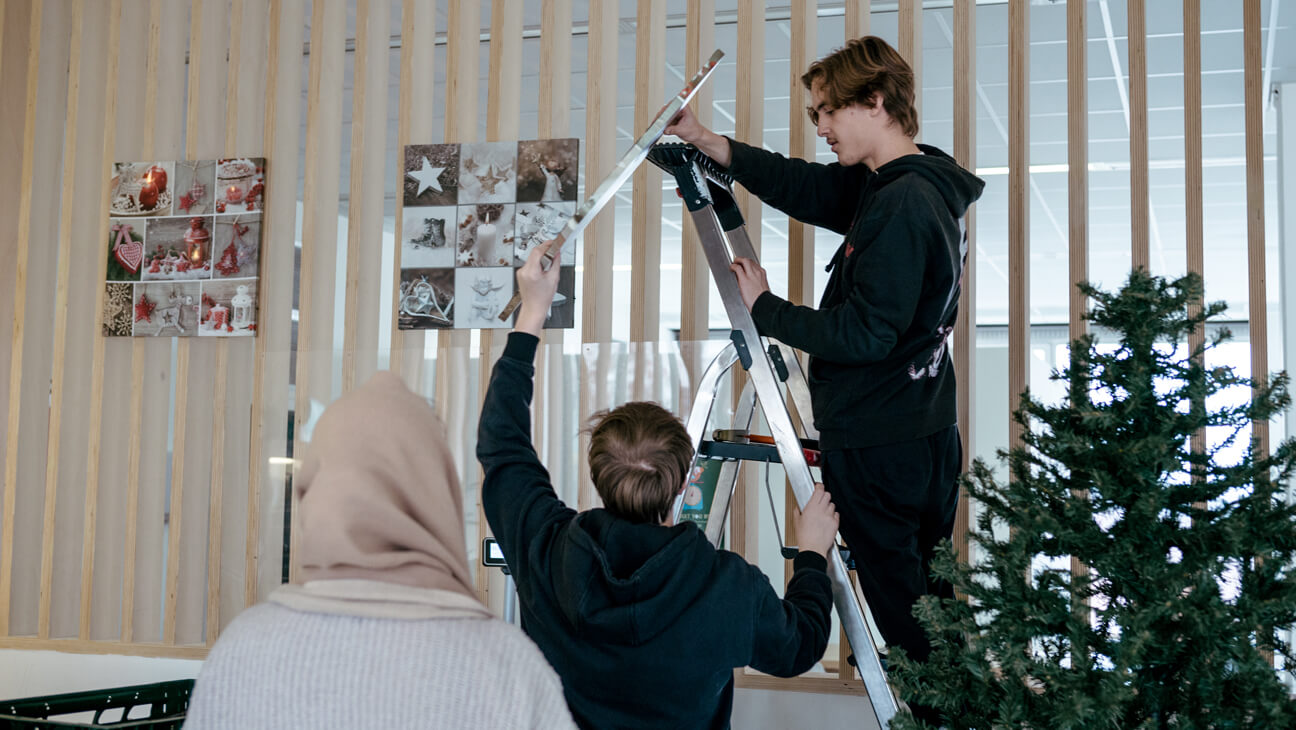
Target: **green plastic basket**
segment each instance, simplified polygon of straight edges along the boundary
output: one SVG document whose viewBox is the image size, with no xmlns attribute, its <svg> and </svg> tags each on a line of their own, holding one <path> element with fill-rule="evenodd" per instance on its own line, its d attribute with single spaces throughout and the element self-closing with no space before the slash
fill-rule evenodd
<svg viewBox="0 0 1296 730">
<path fill-rule="evenodd" d="M 158 683 L 11 700 L 0 700 L 0 730 L 19 730 L 78 728 L 147 728 L 151 730 L 179 729 L 183 723 L 194 681 L 186 679 Z"/>
</svg>

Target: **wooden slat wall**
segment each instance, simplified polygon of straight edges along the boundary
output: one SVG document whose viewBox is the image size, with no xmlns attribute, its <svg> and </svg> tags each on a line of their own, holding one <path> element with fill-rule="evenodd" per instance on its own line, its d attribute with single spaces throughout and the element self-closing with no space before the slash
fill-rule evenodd
<svg viewBox="0 0 1296 730">
<path fill-rule="evenodd" d="M 402 43 L 400 51 L 400 72 L 397 135 L 397 160 L 403 159 L 404 147 L 412 143 L 431 143 L 436 104 L 435 91 L 435 46 L 431 43 Z M 391 323 L 391 370 L 402 375 L 407 385 L 417 392 L 423 392 L 424 350 L 427 334 L 421 330 L 402 331 L 398 327 L 398 318 L 393 315 Z M 436 0 L 402 0 L 402 38 L 413 37 L 417 31 L 435 38 L 436 26 Z M 391 274 L 393 304 L 398 297 L 403 234 L 403 194 L 396 195 L 395 231 L 394 265 Z"/>
<path fill-rule="evenodd" d="M 571 0 L 543 0 L 542 6 L 537 111 L 537 137 L 543 139 L 567 137 L 570 133 L 573 12 Z M 566 330 L 554 330 L 544 334 L 537 362 L 536 381 L 537 385 L 534 403 L 536 447 L 550 471 L 551 477 L 565 501 L 571 499 L 562 487 L 574 481 L 565 468 L 563 455 L 570 439 L 563 425 L 569 401 L 566 397 L 564 346 L 567 335 Z"/>
<path fill-rule="evenodd" d="M 632 178 L 631 300 L 639 305 L 631 309 L 630 338 L 631 343 L 653 342 L 659 339 L 661 264 L 661 243 L 662 177 L 658 169 L 641 165 Z M 663 96 L 663 67 L 665 60 L 666 0 L 638 0 L 635 39 L 635 81 L 634 134 L 648 126 L 661 108 Z"/>
<path fill-rule="evenodd" d="M 1070 341 L 1075 341 L 1089 331 L 1085 317 L 1087 309 L 1087 299 L 1076 286 L 1077 282 L 1088 281 L 1088 185 L 1087 22 L 1085 2 L 1078 0 L 1068 0 L 1067 12 L 1068 210 L 1069 283 L 1070 287 L 1068 333 Z M 1084 576 L 1088 568 L 1074 555 L 1071 559 L 1072 575 Z M 1146 124 L 1146 62 L 1143 62 L 1143 119 Z M 1144 153 L 1144 178 L 1146 182 L 1146 134 L 1144 134 L 1142 149 Z M 1072 608 L 1079 613 L 1087 610 L 1084 605 L 1078 604 Z M 1086 498 L 1081 489 L 1072 493 L 1078 499 Z M 1073 351 L 1071 364 L 1078 367 L 1079 362 Z M 1134 138 L 1131 123 L 1131 147 Z M 1146 255 L 1146 226 L 1144 239 Z"/>
<path fill-rule="evenodd" d="M 1246 192 L 1249 300 L 1249 339 L 1253 388 L 1257 391 L 1265 387 L 1269 373 L 1265 244 L 1263 109 L 1265 92 L 1262 87 L 1263 69 L 1261 64 L 1262 24 L 1260 0 L 1243 0 L 1245 120 Z M 1265 420 L 1252 421 L 1252 437 L 1257 445 L 1258 456 L 1262 458 L 1269 454 L 1269 422 Z"/>
<path fill-rule="evenodd" d="M 1202 111 L 1201 106 L 1202 92 L 1201 21 L 1200 0 L 1183 0 L 1184 58 L 1183 62 L 1184 78 L 1185 232 L 1187 272 L 1203 275 L 1204 264 Z M 1189 336 L 1189 350 L 1196 353 L 1205 343 L 1205 327 L 1197 327 Z M 1201 429 L 1192 436 L 1192 449 L 1199 453 L 1204 452 L 1206 445 L 1205 430 Z M 1192 303 L 1189 314 L 1200 314 L 1201 303 Z M 1204 408 L 1204 400 L 1196 405 Z"/>
<path fill-rule="evenodd" d="M 390 0 L 356 0 L 356 50 L 354 56 L 354 79 L 352 96 L 350 166 L 351 174 L 349 194 L 344 336 L 342 370 L 342 391 L 346 392 L 368 380 L 378 367 L 378 340 L 386 164 L 386 144 L 390 18 Z"/>
<path fill-rule="evenodd" d="M 959 315 L 953 335 L 954 364 L 958 386 L 958 422 L 963 458 L 960 468 L 965 471 L 975 452 L 975 436 L 972 417 L 975 411 L 976 374 L 975 370 L 977 257 L 975 204 L 965 216 L 968 245 L 959 304 Z M 974 0 L 953 0 L 953 65 L 954 123 L 953 156 L 960 165 L 969 170 L 976 170 L 976 121 L 975 72 L 976 24 Z M 961 489 L 952 542 L 964 560 L 970 559 L 968 537 L 971 509 L 966 490 Z"/>
<path fill-rule="evenodd" d="M 502 3 L 493 3 L 491 11 L 489 54 L 489 76 L 492 80 L 488 89 L 486 142 L 500 142 L 517 140 L 519 135 L 522 67 L 522 15 Z M 503 331 L 496 338 L 494 332 L 484 329 L 480 334 L 478 392 L 478 410 L 485 397 L 494 361 L 503 347 L 506 335 Z M 492 605 L 492 583 L 496 583 L 494 594 L 499 609 L 503 608 L 502 591 L 504 579 L 500 571 L 487 568 L 479 559 L 476 563 L 478 592 L 488 606 Z M 478 489 L 475 508 L 477 526 L 475 545 L 492 534 L 484 514 L 480 489 Z"/>
<path fill-rule="evenodd" d="M 34 180 L 37 97 L 37 84 L 42 48 L 42 3 L 32 4 L 25 30 L 18 14 L 7 2 L 3 9 L 8 33 L 27 37 L 23 79 L 24 100 L 19 155 L 20 179 L 33 182 L 19 187 L 16 215 L 14 276 L 13 283 L 13 312 L 10 326 L 4 469 L 3 493 L 0 499 L 0 636 L 12 635 L 11 624 L 14 569 L 19 434 L 26 332 L 27 285 L 30 273 L 31 252 L 41 247 L 32 246 L 32 199 L 38 181 Z M 16 70 L 13 55 L 3 55 L 7 71 Z M 11 54 L 18 44 L 10 41 L 3 48 Z"/>
<path fill-rule="evenodd" d="M 870 34 L 871 0 L 845 0 L 845 34 L 846 40 L 863 36 Z"/>
<path fill-rule="evenodd" d="M 1150 210 L 1148 172 L 1147 48 L 1145 0 L 1127 0 L 1127 22 L 1129 81 L 1128 89 L 1129 103 L 1131 232 L 1132 267 L 1149 270 L 1149 214 Z"/>
<path fill-rule="evenodd" d="M 303 213 L 301 247 L 295 413 L 293 453 L 299 457 L 303 452 L 305 430 L 310 419 L 312 401 L 325 404 L 332 402 L 332 342 L 334 311 L 334 281 L 337 239 L 341 137 L 342 95 L 336 91 L 343 85 L 346 24 L 346 7 L 344 3 L 317 3 L 312 3 L 304 190 L 302 194 Z M 292 556 L 298 555 L 297 510 L 293 504 Z M 294 579 L 301 567 L 295 556 L 292 560 L 291 575 Z"/>
<path fill-rule="evenodd" d="M 298 51 L 303 45 L 305 0 L 271 0 L 267 25 L 267 80 L 265 92 L 264 132 L 267 161 L 267 190 L 263 221 L 262 277 L 269 283 L 259 290 L 259 344 L 254 365 L 247 504 L 257 506 L 246 514 L 243 605 L 255 603 L 281 582 L 282 566 L 284 489 L 291 466 L 270 462 L 271 458 L 283 460 L 288 451 L 286 426 L 290 407 L 289 380 L 292 322 L 293 290 L 287 283 L 293 280 L 296 251 L 293 241 L 296 223 L 297 182 L 295 173 L 299 157 L 302 59 Z"/>
<path fill-rule="evenodd" d="M 897 49 L 902 57 L 909 62 L 913 70 L 915 95 L 915 109 L 920 120 L 922 112 L 922 39 L 923 35 L 922 28 L 923 13 L 921 0 L 899 0 L 898 9 L 898 45 Z M 919 135 L 914 139 L 920 142 L 922 130 L 920 124 Z"/>
<path fill-rule="evenodd" d="M 97 275 L 89 282 L 93 293 L 93 308 L 91 312 L 91 351 L 89 425 L 82 544 L 79 628 L 78 638 L 85 640 L 90 638 L 95 579 L 95 557 L 99 547 L 98 541 L 108 536 L 120 522 L 105 522 L 106 529 L 101 532 L 97 529 L 101 474 L 104 470 L 100 459 L 103 433 L 105 338 L 100 335 L 103 325 L 104 287 L 96 285 L 104 276 L 106 261 L 100 260 Z M 102 122 L 102 139 L 97 151 L 103 168 L 111 163 L 115 132 L 122 7 L 122 0 L 112 0 L 108 8 L 107 54 L 105 72 L 105 101 Z M 107 182 L 101 177 L 98 184 L 99 212 L 108 209 L 110 192 Z M 97 233 L 101 241 L 109 234 L 109 223 L 100 215 Z M 102 565 L 99 572 L 101 579 L 111 575 L 115 571 Z M 116 505 L 121 502 L 108 490 L 109 496 L 104 503 Z"/>
<path fill-rule="evenodd" d="M 1029 288 L 1029 102 L 1029 10 L 1027 0 L 1009 0 L 1009 142 L 1009 189 L 1008 212 L 1009 247 L 1009 412 L 1017 408 L 1019 398 L 1027 386 L 1030 327 Z M 1009 447 L 1019 444 L 1023 434 L 1022 427 L 1014 421 L 1009 422 Z"/>
<path fill-rule="evenodd" d="M 684 215 L 682 246 L 681 325 L 680 340 L 685 343 L 706 339 L 709 334 L 710 275 L 695 227 L 690 216 Z M 715 11 L 714 0 L 698 0 L 688 4 L 686 24 L 686 48 L 685 75 L 694 73 L 715 48 Z M 691 105 L 700 122 L 709 128 L 712 122 L 714 93 L 712 83 L 703 85 Z M 690 358 L 687 362 L 697 375 L 703 366 L 699 358 Z"/>
<path fill-rule="evenodd" d="M 590 2 L 588 22 L 585 139 L 585 181 L 599 181 L 610 171 L 616 162 L 616 120 L 618 20 L 617 3 L 604 0 Z M 605 305 L 613 299 L 612 278 L 615 228 L 614 209 L 610 206 L 603 209 L 584 231 L 581 244 L 583 261 L 581 341 L 587 353 L 593 352 L 600 373 L 612 358 L 598 356 L 598 344 L 611 341 L 611 307 Z M 583 422 L 602 403 L 601 390 L 606 378 L 598 377 L 592 387 L 581 387 L 578 414 Z M 578 509 L 584 510 L 597 503 L 593 486 L 582 468 L 577 503 Z M 582 455 L 588 452 L 588 436 L 582 432 L 580 450 Z"/>
<path fill-rule="evenodd" d="M 764 4 L 753 0 L 740 0 L 738 5 L 737 26 L 735 130 L 734 138 L 757 147 L 762 146 L 764 125 L 764 39 L 765 11 Z M 735 552 L 749 555 L 747 546 L 759 544 L 760 490 L 756 485 L 757 469 L 752 465 L 744 470 L 745 487 L 740 498 L 734 499 L 731 508 L 731 541 Z M 734 195 L 745 220 L 745 229 L 758 256 L 761 250 L 761 200 L 739 186 Z M 733 389 L 736 398 L 745 381 L 743 377 L 735 377 Z"/>
<path fill-rule="evenodd" d="M 445 129 L 445 142 L 474 142 L 477 138 L 479 43 L 481 12 L 479 0 L 449 0 L 447 15 Z M 456 385 L 455 377 L 446 373 L 467 373 L 470 336 L 465 330 L 438 332 L 435 391 L 437 408 L 447 423 L 453 422 L 452 417 L 463 410 L 460 402 L 467 389 Z"/>
</svg>

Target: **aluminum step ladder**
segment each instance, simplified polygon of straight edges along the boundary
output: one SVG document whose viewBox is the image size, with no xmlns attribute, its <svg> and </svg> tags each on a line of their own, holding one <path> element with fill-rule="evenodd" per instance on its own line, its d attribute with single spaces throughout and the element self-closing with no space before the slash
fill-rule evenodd
<svg viewBox="0 0 1296 730">
<path fill-rule="evenodd" d="M 706 530 L 710 542 L 718 545 L 742 461 L 781 461 L 799 506 L 804 506 L 812 494 L 815 482 L 800 439 L 818 436 L 813 430 L 808 385 L 792 348 L 760 337 L 729 266 L 735 257 L 757 259 L 731 188 L 732 180 L 726 172 L 692 145 L 664 143 L 653 146 L 647 158 L 674 178 L 680 194 L 696 226 L 706 259 L 731 323 L 730 342 L 702 375 L 687 425 L 698 458 L 724 458 Z M 834 545 L 828 556 L 828 573 L 832 583 L 834 603 L 879 725 L 885 729 L 897 711 L 897 700 L 888 685 L 871 628 L 872 620 L 860 594 L 855 590 L 839 550 Z M 759 402 L 775 444 L 771 446 L 727 443 L 707 438 L 711 411 L 722 377 L 737 363 L 748 373 L 748 382 L 738 403 L 733 428 L 748 429 L 754 414 L 754 403 Z M 784 383 L 801 420 L 803 433 L 794 425 L 782 387 Z M 674 516 L 678 521 L 683 508 L 682 496 L 675 504 Z"/>
</svg>

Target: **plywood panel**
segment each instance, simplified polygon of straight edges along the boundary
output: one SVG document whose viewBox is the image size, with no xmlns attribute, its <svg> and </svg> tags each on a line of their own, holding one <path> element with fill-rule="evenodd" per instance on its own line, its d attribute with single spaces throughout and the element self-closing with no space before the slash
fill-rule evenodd
<svg viewBox="0 0 1296 730">
<path fill-rule="evenodd" d="M 1029 11 L 1027 0 L 1009 0 L 1009 185 L 1008 217 L 1009 231 L 1009 411 L 1016 410 L 1020 396 L 1028 385 L 1028 361 L 1030 326 L 1029 315 L 1029 104 L 1028 100 L 1029 62 Z M 1019 445 L 1024 431 L 1017 422 L 1009 420 L 1009 448 Z"/>
<path fill-rule="evenodd" d="M 305 432 L 310 419 L 312 404 L 326 405 L 333 400 L 332 373 L 335 268 L 336 264 L 341 137 L 341 114 L 346 25 L 346 7 L 339 3 L 312 3 L 311 46 L 307 104 L 307 125 L 301 254 L 295 414 L 293 454 L 299 457 L 303 453 Z M 294 556 L 290 575 L 295 581 L 300 565 Z M 293 529 L 291 538 L 294 549 L 298 543 L 299 530 Z"/>
<path fill-rule="evenodd" d="M 634 173 L 632 181 L 631 274 L 631 300 L 638 305 L 631 308 L 630 342 L 656 341 L 659 337 L 661 269 L 661 172 L 647 165 L 641 165 Z M 665 60 L 665 0 L 638 0 L 635 38 L 635 82 L 634 135 L 647 128 L 661 107 L 663 96 L 663 67 Z"/>
<path fill-rule="evenodd" d="M 0 98 L 14 100 L 0 109 L 0 165 L 5 169 L 21 171 L 24 151 L 27 90 L 28 48 L 30 39 L 31 3 L 0 3 Z M 0 197 L 0 240 L 16 241 L 17 232 L 19 195 Z M 8 383 L 12 356 L 13 317 L 0 315 L 0 383 Z M 0 258 L 0 292 L 14 292 L 18 256 L 16 252 Z M 7 444 L 9 393 L 8 388 L 0 388 L 0 413 L 7 414 L 0 422 L 0 444 Z M 0 475 L 4 473 L 6 450 L 0 448 Z M 3 493 L 3 482 L 0 476 L 0 495 Z M 3 513 L 3 500 L 0 496 L 0 513 Z M 0 531 L 4 522 L 0 518 Z"/>
</svg>

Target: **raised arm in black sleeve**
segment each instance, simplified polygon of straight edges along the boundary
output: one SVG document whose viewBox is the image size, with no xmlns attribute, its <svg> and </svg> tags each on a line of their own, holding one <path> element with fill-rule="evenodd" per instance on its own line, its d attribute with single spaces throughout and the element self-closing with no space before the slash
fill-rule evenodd
<svg viewBox="0 0 1296 730">
<path fill-rule="evenodd" d="M 533 392 L 534 360 L 538 339 L 530 334 L 514 332 L 509 334 L 504 353 L 496 363 L 482 408 L 478 431 L 477 456 L 483 467 L 482 500 L 485 515 L 519 584 L 523 584 L 531 578 L 528 557 L 534 550 L 542 550 L 550 525 L 569 520 L 576 513 L 562 503 L 553 489 L 548 472 L 540 462 L 532 444 L 530 428 L 530 406 Z"/>
<path fill-rule="evenodd" d="M 864 186 L 872 172 L 864 165 L 843 166 L 837 163 L 827 165 L 795 159 L 735 141 L 730 139 L 731 159 L 728 170 L 743 187 L 766 203 L 802 222 L 844 234 L 849 230 L 859 205 Z"/>
</svg>

